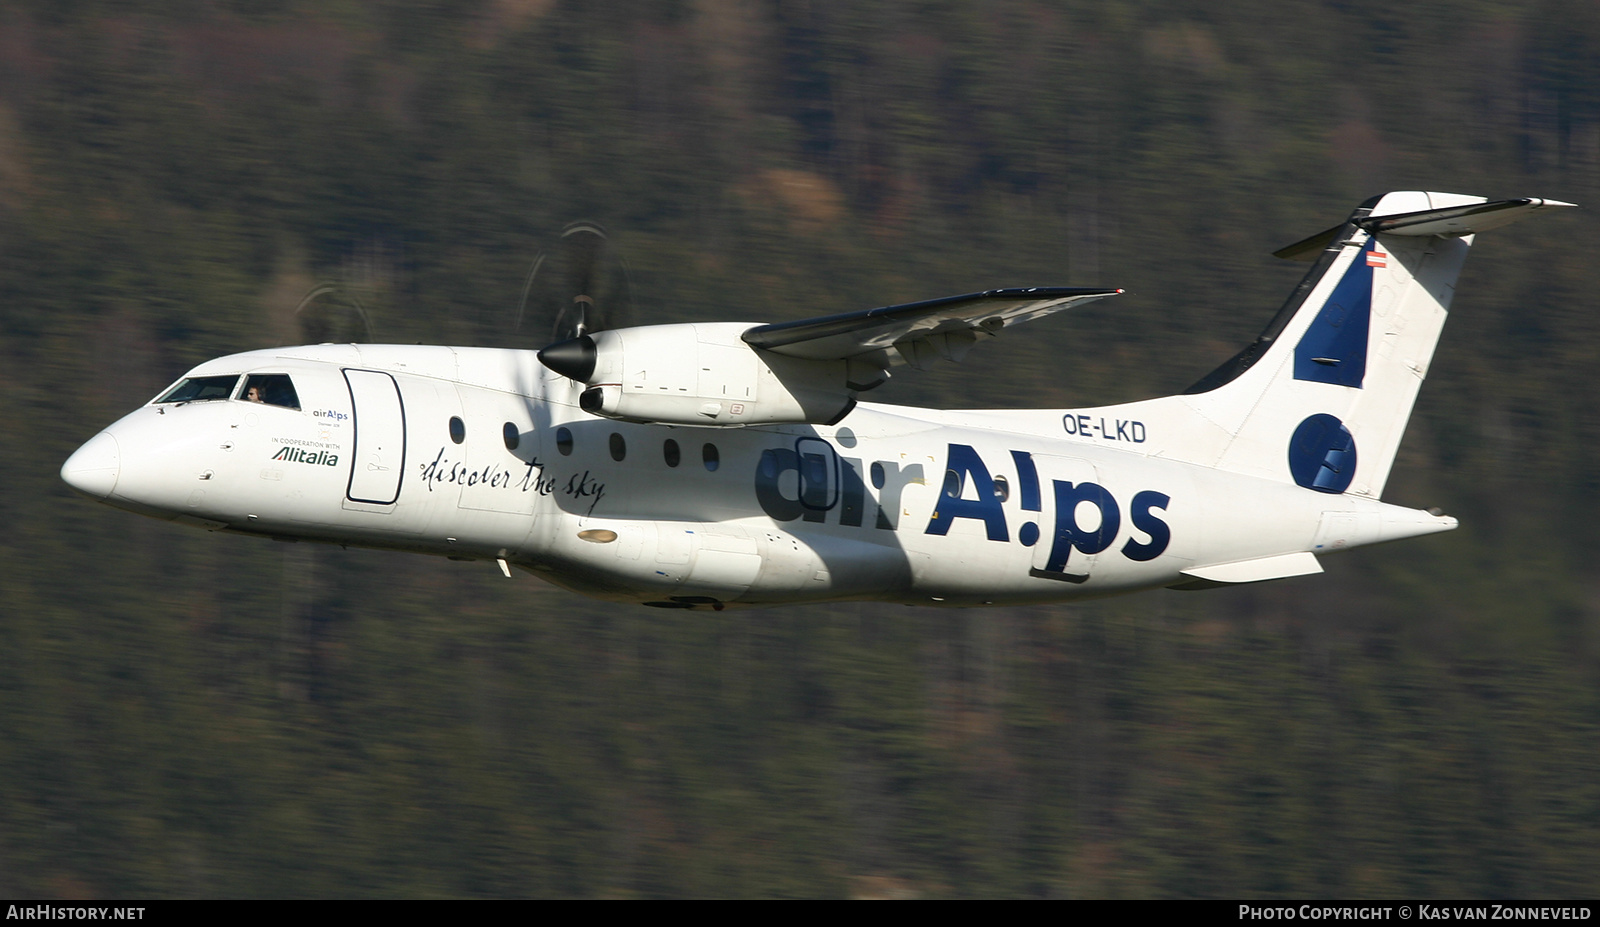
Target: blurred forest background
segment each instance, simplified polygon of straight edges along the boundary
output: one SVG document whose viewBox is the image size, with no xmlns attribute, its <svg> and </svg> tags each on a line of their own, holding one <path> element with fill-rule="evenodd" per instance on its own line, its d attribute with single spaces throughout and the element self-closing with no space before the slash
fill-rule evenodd
<svg viewBox="0 0 1600 927">
<path fill-rule="evenodd" d="M 485 565 L 207 534 L 118 512 L 72 495 L 56 472 L 75 447 L 202 359 L 294 340 L 298 300 L 325 281 L 361 295 L 377 340 L 508 345 L 530 259 L 574 218 L 603 222 L 632 270 L 639 322 L 795 318 L 1010 285 L 1122 285 L 1130 294 L 1033 325 L 933 374 L 899 377 L 871 399 L 964 407 L 1088 405 L 1181 390 L 1254 336 L 1305 270 L 1268 252 L 1338 222 L 1365 197 L 1396 188 L 1600 202 L 1600 6 L 1588 0 L 1219 0 L 994 0 L 571 2 L 567 0 L 5 0 L 0 5 L 0 396 L 0 893 L 12 896 L 768 895 L 941 896 L 1593 896 L 1600 887 L 1600 409 L 1600 263 L 1592 211 L 1539 218 L 1479 239 L 1386 497 L 1460 516 L 1456 533 L 1326 559 L 1327 575 L 1228 591 L 1151 593 L 1074 607 L 947 611 L 859 604 L 720 614 L 609 607 Z"/>
</svg>

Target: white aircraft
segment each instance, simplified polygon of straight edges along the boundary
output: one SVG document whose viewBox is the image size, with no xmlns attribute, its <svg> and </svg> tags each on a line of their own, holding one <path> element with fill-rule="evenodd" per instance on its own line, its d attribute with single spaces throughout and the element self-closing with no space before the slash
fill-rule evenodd
<svg viewBox="0 0 1600 927">
<path fill-rule="evenodd" d="M 62 479 L 82 494 L 134 512 L 209 530 L 420 552 L 520 567 L 563 587 L 611 601 L 690 609 L 855 599 L 946 606 L 1055 602 L 1160 587 L 1195 589 L 1320 573 L 1318 554 L 1456 528 L 1455 518 L 1379 501 L 1474 234 L 1565 203 L 1531 198 L 1498 201 L 1441 193 L 1395 192 L 1366 201 L 1340 226 L 1277 253 L 1315 264 L 1259 338 L 1184 394 L 1092 409 L 946 411 L 856 402 L 901 362 L 918 369 L 938 356 L 954 359 L 1006 328 L 1121 290 L 1057 288 L 1009 289 L 791 322 L 670 324 L 585 332 L 539 351 L 332 343 L 252 351 L 211 360 L 85 443 L 63 464 Z"/>
</svg>

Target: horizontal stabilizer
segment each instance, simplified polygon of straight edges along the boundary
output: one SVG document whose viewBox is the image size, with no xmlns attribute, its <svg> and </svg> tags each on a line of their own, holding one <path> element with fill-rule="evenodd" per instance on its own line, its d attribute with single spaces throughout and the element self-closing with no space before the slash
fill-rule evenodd
<svg viewBox="0 0 1600 927">
<path fill-rule="evenodd" d="M 1193 568 L 1181 571 L 1182 575 L 1195 579 L 1220 584 L 1242 584 L 1319 573 L 1324 571 L 1314 554 L 1304 551 L 1255 559 Z"/>
<path fill-rule="evenodd" d="M 1080 303 L 1123 293 L 1121 289 L 1041 287 L 1003 289 L 754 327 L 743 333 L 742 340 L 754 347 L 789 356 L 813 360 L 862 359 L 887 367 L 890 363 L 907 362 L 920 367 L 922 357 L 941 356 L 957 359 L 980 336 L 990 336 L 1013 324 L 1033 320 Z"/>
<path fill-rule="evenodd" d="M 1369 234 L 1460 237 L 1504 226 L 1545 208 L 1567 208 L 1576 205 L 1555 200 L 1525 197 L 1498 201 L 1427 209 L 1383 215 L 1373 215 L 1354 220 L 1354 224 Z M 1343 225 L 1321 232 L 1274 252 L 1274 256 L 1289 260 L 1312 261 L 1332 244 Z"/>
<path fill-rule="evenodd" d="M 1538 198 L 1518 198 L 1507 200 L 1386 215 L 1371 215 L 1355 223 L 1369 233 L 1417 236 L 1439 235 L 1457 237 L 1478 233 L 1509 224 L 1544 208 L 1571 208 L 1574 204 Z"/>
</svg>

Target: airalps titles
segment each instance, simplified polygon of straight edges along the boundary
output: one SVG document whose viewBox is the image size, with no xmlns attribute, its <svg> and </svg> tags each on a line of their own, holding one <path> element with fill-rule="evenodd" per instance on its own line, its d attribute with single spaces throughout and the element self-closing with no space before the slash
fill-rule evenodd
<svg viewBox="0 0 1600 927">
<path fill-rule="evenodd" d="M 93 920 L 116 920 L 143 919 L 145 907 L 77 907 L 44 905 L 22 906 L 13 904 L 7 907 L 6 919 Z"/>
</svg>

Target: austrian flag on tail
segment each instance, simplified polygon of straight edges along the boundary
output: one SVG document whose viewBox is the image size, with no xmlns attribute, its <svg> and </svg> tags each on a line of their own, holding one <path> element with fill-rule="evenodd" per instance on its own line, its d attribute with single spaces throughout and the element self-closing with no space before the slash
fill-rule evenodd
<svg viewBox="0 0 1600 927">
<path fill-rule="evenodd" d="M 1367 253 L 1366 258 L 1366 262 L 1368 266 L 1378 268 L 1385 268 L 1388 256 L 1387 254 L 1379 250 L 1374 246 L 1372 250 Z"/>
</svg>

